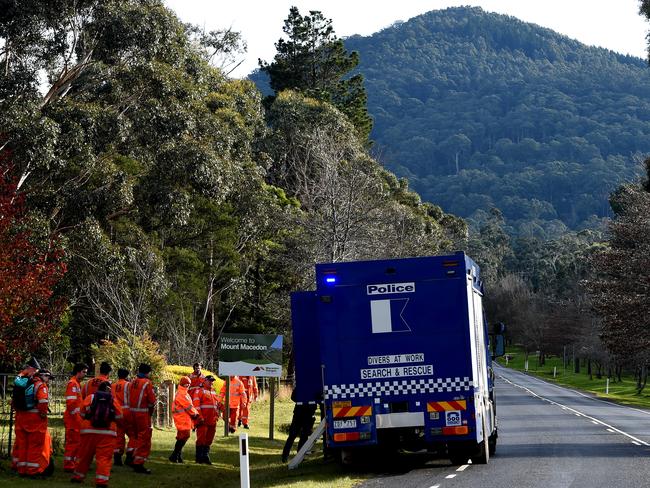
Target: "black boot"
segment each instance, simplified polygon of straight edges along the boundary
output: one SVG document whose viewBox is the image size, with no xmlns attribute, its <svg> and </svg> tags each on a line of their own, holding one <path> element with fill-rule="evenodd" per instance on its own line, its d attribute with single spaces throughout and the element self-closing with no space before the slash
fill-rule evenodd
<svg viewBox="0 0 650 488">
<path fill-rule="evenodd" d="M 124 463 L 127 466 L 133 466 L 133 453 L 131 452 L 127 452 L 126 455 Z"/>
<path fill-rule="evenodd" d="M 172 453 L 169 457 L 169 461 L 173 463 L 177 463 L 178 461 L 178 457 L 179 453 L 177 447 L 175 447 Z M 178 441 L 177 442 L 178 444 Z"/>
<path fill-rule="evenodd" d="M 209 457 L 210 446 L 204 446 L 203 457 L 203 463 L 205 464 L 212 465 L 211 461 Z"/>
<path fill-rule="evenodd" d="M 176 443 L 173 452 L 169 458 L 169 461 L 175 463 L 183 463 L 181 456 L 182 449 L 186 442 L 186 440 L 176 440 Z"/>
<path fill-rule="evenodd" d="M 152 471 L 144 466 L 144 464 L 134 464 L 133 467 L 134 472 L 144 474 L 150 474 L 153 472 Z"/>
<path fill-rule="evenodd" d="M 203 446 L 197 445 L 196 444 L 195 463 L 200 464 L 202 463 L 201 451 L 202 451 Z"/>
<path fill-rule="evenodd" d="M 115 452 L 117 453 L 114 453 L 114 458 L 113 465 L 116 466 L 123 466 L 122 456 L 119 452 Z"/>
<path fill-rule="evenodd" d="M 187 439 L 183 439 L 185 440 L 177 440 L 175 449 L 179 450 L 178 451 L 176 462 L 179 463 L 184 463 L 184 461 L 182 458 L 182 451 L 187 441 Z"/>
</svg>

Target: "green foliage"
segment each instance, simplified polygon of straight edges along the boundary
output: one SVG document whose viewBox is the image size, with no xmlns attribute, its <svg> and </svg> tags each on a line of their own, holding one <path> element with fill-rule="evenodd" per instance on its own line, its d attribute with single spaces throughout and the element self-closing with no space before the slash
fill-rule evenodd
<svg viewBox="0 0 650 488">
<path fill-rule="evenodd" d="M 95 361 L 98 364 L 105 361 L 112 365 L 115 371 L 119 368 L 127 369 L 133 374 L 137 373 L 138 364 L 144 363 L 150 365 L 152 369 L 151 376 L 152 380 L 157 382 L 166 379 L 166 369 L 167 365 L 165 357 L 161 354 L 159 345 L 145 332 L 142 336 L 138 337 L 134 336 L 121 337 L 114 341 L 106 340 L 102 341 L 99 345 L 93 345 L 92 350 Z"/>
<path fill-rule="evenodd" d="M 177 384 L 179 383 L 181 378 L 187 376 L 194 372 L 192 366 L 174 365 L 167 365 L 165 368 L 165 379 Z M 218 375 L 206 369 L 202 369 L 202 374 L 205 376 L 211 375 L 216 378 L 213 384 L 213 389 L 218 392 L 219 392 L 225 381 L 218 377 Z"/>
<path fill-rule="evenodd" d="M 302 92 L 306 96 L 331 103 L 346 115 L 355 128 L 361 141 L 367 141 L 373 124 L 366 107 L 367 97 L 363 82 L 363 76 L 359 74 L 348 75 L 359 63 L 359 56 L 357 52 L 347 53 L 343 42 L 335 36 L 331 20 L 324 17 L 320 11 L 310 11 L 310 15 L 302 16 L 297 7 L 291 7 L 289 15 L 285 21 L 283 30 L 288 39 L 281 39 L 275 44 L 277 52 L 272 63 L 260 62 L 260 69 L 269 76 L 270 87 L 278 94 L 286 89 Z"/>
<path fill-rule="evenodd" d="M 476 8 L 454 8 L 426 13 L 367 37 L 353 36 L 345 40 L 346 49 L 360 52 L 359 72 L 363 74 L 368 95 L 368 108 L 374 119 L 372 137 L 386 167 L 408 180 L 425 201 L 434 202 L 447 212 L 467 218 L 478 219 L 493 206 L 500 209 L 508 223 L 508 234 L 545 239 L 558 237 L 568 229 L 580 230 L 598 225 L 598 221 L 611 215 L 606 199 L 621 182 L 633 179 L 638 172 L 634 154 L 650 152 L 650 85 L 643 60 L 580 44 L 544 28 Z"/>
</svg>

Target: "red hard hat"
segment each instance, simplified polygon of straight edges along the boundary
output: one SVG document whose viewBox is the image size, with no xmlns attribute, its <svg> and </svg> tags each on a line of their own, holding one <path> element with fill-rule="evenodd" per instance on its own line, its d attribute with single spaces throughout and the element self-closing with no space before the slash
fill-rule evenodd
<svg viewBox="0 0 650 488">
<path fill-rule="evenodd" d="M 185 376 L 183 376 L 180 380 L 179 384 L 182 386 L 189 386 L 191 383 L 191 381 L 189 377 Z"/>
</svg>

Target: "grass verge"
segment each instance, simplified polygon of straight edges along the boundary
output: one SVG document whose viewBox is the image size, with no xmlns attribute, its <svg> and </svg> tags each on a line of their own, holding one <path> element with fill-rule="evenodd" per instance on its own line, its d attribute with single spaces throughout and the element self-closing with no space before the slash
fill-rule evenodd
<svg viewBox="0 0 650 488">
<path fill-rule="evenodd" d="M 532 352 L 528 358 L 528 373 L 548 381 L 593 394 L 599 398 L 627 405 L 650 409 L 650 390 L 647 389 L 638 394 L 636 388 L 636 380 L 631 376 L 622 375 L 622 381 L 619 382 L 610 377 L 608 393 L 606 370 L 601 378 L 597 378 L 595 367 L 592 371 L 592 377 L 588 376 L 586 365 L 581 364 L 581 373 L 574 373 L 573 364 L 567 365 L 565 370 L 563 357 L 547 356 L 544 365 L 540 365 L 538 356 Z M 498 358 L 498 363 L 503 366 L 520 371 L 525 371 L 525 355 L 523 350 L 519 348 L 509 348 L 506 355 L 510 357 L 506 364 L 505 357 Z"/>
<path fill-rule="evenodd" d="M 263 401 L 252 404 L 251 429 L 247 431 L 241 429 L 233 436 L 223 437 L 223 422 L 218 423 L 217 436 L 211 450 L 212 466 L 194 465 L 194 434 L 184 450 L 185 464 L 171 464 L 167 459 L 175 442 L 175 430 L 154 430 L 152 455 L 147 465 L 153 471 L 152 475 L 135 474 L 129 467 L 113 467 L 110 484 L 115 487 L 138 488 L 153 488 L 191 486 L 218 486 L 222 488 L 240 487 L 238 433 L 248 432 L 250 449 L 250 473 L 251 487 L 275 487 L 290 486 L 298 488 L 348 488 L 368 477 L 364 474 L 347 472 L 335 462 L 323 460 L 320 442 L 316 447 L 315 454 L 308 456 L 298 469 L 290 471 L 280 460 L 282 448 L 286 439 L 287 428 L 290 423 L 294 404 L 290 401 L 276 401 L 274 439 L 269 441 L 269 402 Z M 70 475 L 62 471 L 62 455 L 59 451 L 55 457 L 56 471 L 52 478 L 45 480 L 21 479 L 10 471 L 8 461 L 4 460 L 0 463 L 0 486 L 23 487 L 70 487 Z M 61 419 L 52 419 L 50 423 L 54 436 L 60 436 L 63 428 Z M 86 481 L 85 486 L 94 486 L 94 465 Z"/>
</svg>

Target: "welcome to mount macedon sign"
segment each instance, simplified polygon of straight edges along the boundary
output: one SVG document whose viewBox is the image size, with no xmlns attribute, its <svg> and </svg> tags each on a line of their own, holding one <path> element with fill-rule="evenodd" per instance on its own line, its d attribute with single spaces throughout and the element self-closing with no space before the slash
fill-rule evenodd
<svg viewBox="0 0 650 488">
<path fill-rule="evenodd" d="M 248 334 L 222 334 L 219 343 L 219 375 L 226 376 L 233 376 L 237 375 L 244 376 L 275 377 L 280 377 L 282 370 L 282 335 Z"/>
</svg>

